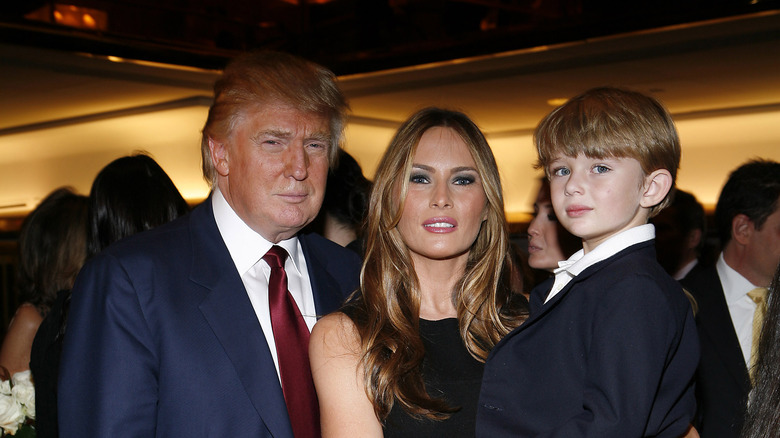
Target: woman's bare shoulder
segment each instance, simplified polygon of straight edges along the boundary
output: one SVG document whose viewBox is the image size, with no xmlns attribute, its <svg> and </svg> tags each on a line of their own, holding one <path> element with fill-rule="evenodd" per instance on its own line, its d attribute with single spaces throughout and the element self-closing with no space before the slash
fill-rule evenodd
<svg viewBox="0 0 780 438">
<path fill-rule="evenodd" d="M 24 303 L 18 307 L 13 318 L 12 325 L 16 325 L 17 328 L 24 330 L 31 330 L 36 331 L 43 319 L 43 317 L 35 306 L 29 303 Z"/>
<path fill-rule="evenodd" d="M 359 348 L 359 336 L 357 328 L 352 320 L 345 314 L 341 312 L 334 312 L 318 320 L 311 333 L 310 344 L 310 352 L 323 354 L 327 356 L 350 354 L 356 354 Z"/>
</svg>

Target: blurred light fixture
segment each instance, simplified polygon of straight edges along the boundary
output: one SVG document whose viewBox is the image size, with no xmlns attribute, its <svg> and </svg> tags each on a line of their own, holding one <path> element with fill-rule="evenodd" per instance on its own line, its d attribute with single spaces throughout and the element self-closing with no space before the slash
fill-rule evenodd
<svg viewBox="0 0 780 438">
<path fill-rule="evenodd" d="M 104 11 L 96 9 L 73 5 L 59 4 L 53 4 L 53 11 L 52 13 L 55 23 L 66 26 L 90 30 L 102 30 L 104 31 L 108 29 L 108 14 Z"/>
<path fill-rule="evenodd" d="M 554 98 L 547 100 L 547 104 L 551 106 L 557 107 L 562 105 L 566 103 L 568 100 L 567 98 Z"/>
<path fill-rule="evenodd" d="M 32 20 L 47 22 L 79 29 L 103 31 L 108 30 L 108 16 L 107 12 L 97 9 L 67 4 L 51 3 L 47 4 L 36 10 L 25 15 L 25 18 Z"/>
</svg>

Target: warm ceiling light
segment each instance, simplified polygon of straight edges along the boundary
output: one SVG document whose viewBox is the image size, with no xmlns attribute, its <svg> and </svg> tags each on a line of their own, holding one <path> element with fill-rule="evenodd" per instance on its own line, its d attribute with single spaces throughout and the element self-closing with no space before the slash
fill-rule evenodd
<svg viewBox="0 0 780 438">
<path fill-rule="evenodd" d="M 60 4 L 55 3 L 53 6 L 54 10 L 53 14 L 54 20 L 57 24 L 77 28 L 93 30 L 107 30 L 108 26 L 108 16 L 107 12 L 97 9 L 72 5 Z"/>
<path fill-rule="evenodd" d="M 557 107 L 562 105 L 566 103 L 568 100 L 567 98 L 553 98 L 546 101 L 548 105 Z"/>
<path fill-rule="evenodd" d="M 90 14 L 86 13 L 82 15 L 82 21 L 84 26 L 88 28 L 95 29 L 97 25 L 96 21 Z"/>
</svg>

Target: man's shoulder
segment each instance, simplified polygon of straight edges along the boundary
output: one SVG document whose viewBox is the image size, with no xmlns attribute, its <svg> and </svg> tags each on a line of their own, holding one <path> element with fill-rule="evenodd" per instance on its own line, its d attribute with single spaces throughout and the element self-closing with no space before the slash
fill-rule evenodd
<svg viewBox="0 0 780 438">
<path fill-rule="evenodd" d="M 698 269 L 693 270 L 684 278 L 680 282 L 681 285 L 695 296 L 702 294 L 713 288 L 722 288 L 720 285 L 720 280 L 716 266 L 714 264 L 707 266 L 703 266 Z"/>
<path fill-rule="evenodd" d="M 313 233 L 301 233 L 298 237 L 307 254 L 315 257 L 322 262 L 328 262 L 332 261 L 341 264 L 346 263 L 361 264 L 361 260 L 355 251 L 346 248 L 334 242 L 329 240 L 318 234 Z"/>
<path fill-rule="evenodd" d="M 199 206 L 189 213 L 172 221 L 149 230 L 140 232 L 112 244 L 102 252 L 108 256 L 120 259 L 130 259 L 139 258 L 158 259 L 164 262 L 175 261 L 180 262 L 183 254 L 192 250 L 194 245 L 212 246 L 221 241 L 213 216 Z"/>
</svg>

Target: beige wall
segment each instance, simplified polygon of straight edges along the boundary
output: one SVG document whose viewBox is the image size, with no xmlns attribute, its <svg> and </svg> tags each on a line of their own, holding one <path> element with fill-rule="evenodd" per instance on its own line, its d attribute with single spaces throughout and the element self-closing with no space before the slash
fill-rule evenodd
<svg viewBox="0 0 780 438">
<path fill-rule="evenodd" d="M 197 201 L 207 196 L 208 188 L 200 176 L 199 131 L 207 110 L 202 106 L 119 118 L 0 137 L 0 199 L 0 205 L 24 205 L 18 208 L 5 208 L 2 214 L 18 214 L 34 207 L 40 199 L 56 187 L 69 184 L 86 195 L 94 177 L 103 166 L 114 159 L 140 149 L 150 152 L 168 173 L 188 200 Z M 732 169 L 749 158 L 762 157 L 780 161 L 780 111 L 682 120 L 677 123 L 683 146 L 683 157 L 677 186 L 695 194 L 706 207 L 713 207 L 723 183 Z M 493 135 L 488 138 L 498 160 L 504 186 L 508 217 L 514 221 L 526 220 L 531 207 L 539 173 L 532 168 L 535 156 L 530 135 Z M 381 126 L 351 123 L 348 127 L 345 148 L 356 157 L 370 179 L 394 131 L 391 125 Z M 42 147 L 54 144 L 71 144 L 77 139 L 77 147 L 58 148 Z"/>
</svg>

